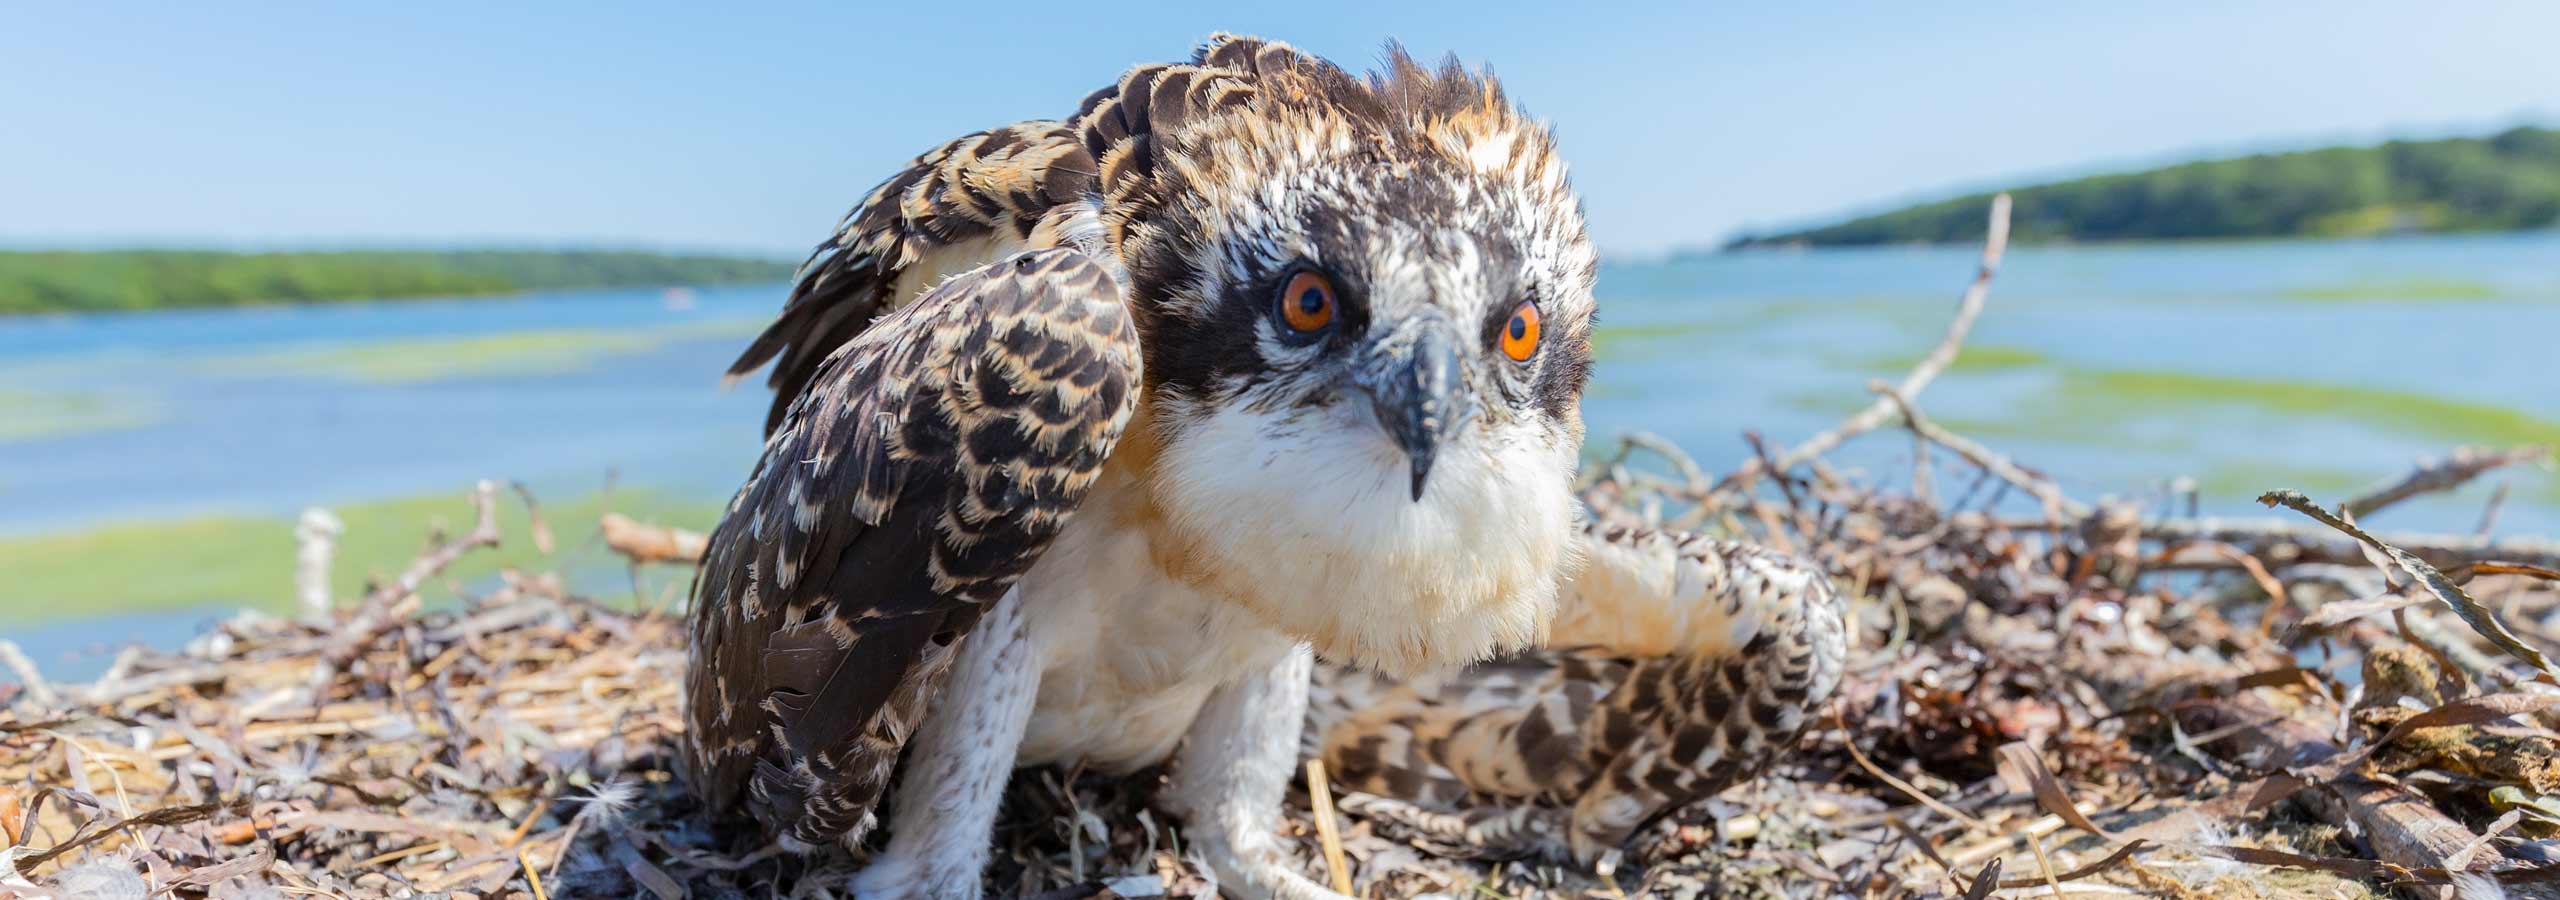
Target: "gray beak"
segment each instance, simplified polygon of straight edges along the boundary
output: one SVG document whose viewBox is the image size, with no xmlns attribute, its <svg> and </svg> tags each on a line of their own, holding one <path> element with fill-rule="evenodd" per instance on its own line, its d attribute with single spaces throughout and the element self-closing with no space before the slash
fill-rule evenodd
<svg viewBox="0 0 2560 900">
<path fill-rule="evenodd" d="M 1417 322 L 1375 344 L 1357 379 L 1360 387 L 1367 393 L 1380 426 L 1410 460 L 1412 500 L 1421 499 L 1438 447 L 1477 411 L 1465 383 L 1459 345 L 1448 336 L 1449 328 L 1437 322 Z"/>
</svg>

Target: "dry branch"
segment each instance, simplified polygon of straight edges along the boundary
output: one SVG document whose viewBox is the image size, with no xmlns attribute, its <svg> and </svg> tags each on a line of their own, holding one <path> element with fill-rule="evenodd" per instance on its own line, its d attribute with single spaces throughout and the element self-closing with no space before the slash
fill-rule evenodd
<svg viewBox="0 0 2560 900">
<path fill-rule="evenodd" d="M 2550 447 L 2535 445 L 2501 450 L 2487 450 L 2469 447 L 2457 448 L 2443 460 L 2422 462 L 2417 468 L 2395 481 L 2373 488 L 2346 501 L 2345 508 L 2354 519 L 2362 520 L 2383 509 L 2412 497 L 2457 489 L 2489 471 L 2512 465 L 2542 461 L 2549 457 Z"/>
<path fill-rule="evenodd" d="M 2476 851 L 2477 834 L 2437 809 L 2427 798 L 2404 786 L 2357 775 L 2345 775 L 2294 794 L 2293 798 L 2320 820 L 2362 836 L 2380 861 L 2410 872 L 2433 870 L 2489 870 L 2495 854 Z M 2316 766 L 2340 755 L 2342 750 L 2302 714 L 2284 712 L 2251 693 L 2220 698 L 2192 700 L 2174 706 L 2181 726 L 2193 732 L 2221 732 L 2216 754 L 2260 771 Z M 2448 866 L 2459 857 L 2471 860 L 2469 866 Z"/>
<path fill-rule="evenodd" d="M 2001 480 L 2028 493 L 2043 505 L 2049 518 L 2080 520 L 2094 512 L 2090 506 L 2067 497 L 2051 479 L 2025 469 L 2004 456 L 1939 426 L 1920 413 L 1902 391 L 1878 380 L 1870 382 L 1869 389 L 1883 398 L 1903 418 L 1910 429 L 1926 441 L 1949 449 Z"/>
<path fill-rule="evenodd" d="M 2556 674 L 2553 665 L 2539 650 L 2523 642 L 2497 616 L 2439 570 L 2402 549 L 2320 509 L 2301 494 L 2290 491 L 2276 491 L 2260 496 L 2260 502 L 2270 506 L 2283 505 L 2370 546 L 2451 609 L 2491 644 L 2545 673 Z"/>
<path fill-rule="evenodd" d="M 2005 192 L 1992 198 L 1986 235 L 1976 275 L 1960 298 L 1958 309 L 1939 342 L 1910 370 L 1894 390 L 1903 398 L 1915 398 L 1957 357 L 1987 299 L 1988 292 L 2004 256 L 2010 228 L 2011 198 Z M 1722 482 L 1723 487 L 1743 483 L 1771 469 L 1786 471 L 1826 454 L 1847 439 L 1880 426 L 1895 414 L 1896 408 L 1891 399 L 1880 398 L 1834 427 L 1775 455 L 1773 464 L 1756 458 L 1744 462 Z"/>
<path fill-rule="evenodd" d="M 344 532 L 344 525 L 336 515 L 325 508 L 311 507 L 302 512 L 295 531 L 297 546 L 296 591 L 302 613 L 307 616 L 321 616 L 333 607 L 330 578 L 338 537 Z"/>
<path fill-rule="evenodd" d="M 2282 519 L 2205 517 L 2146 521 L 2140 529 L 2142 539 L 2168 543 L 2208 541 L 2250 547 L 2285 562 L 2317 562 L 2364 563 L 2364 556 L 2352 540 L 2318 525 Z M 2560 566 L 2560 541 L 2543 538 L 2488 538 L 2475 535 L 2409 532 L 2376 532 L 2377 538 L 2433 561 L 2452 563 L 2465 560 L 2495 560 L 2551 567 Z M 2022 519 L 2002 519 L 1999 527 L 2017 531 L 2051 531 L 2072 528 L 2075 523 Z"/>
<path fill-rule="evenodd" d="M 1798 447 L 1769 451 L 1715 483 L 1676 445 L 1638 435 L 1576 482 L 1594 517 L 1614 524 L 1698 527 L 1799 555 L 1824 568 L 1851 601 L 1852 659 L 1838 699 L 1799 754 L 1726 795 L 1674 811 L 1631 839 L 1611 876 L 1553 864 L 1562 812 L 1532 805 L 1435 807 L 1332 790 L 1317 770 L 1279 828 L 1302 872 L 1380 899 L 1434 895 L 1832 898 L 1883 900 L 2047 896 L 2327 898 L 2346 894 L 2336 882 L 2296 887 L 2254 878 L 2267 865 L 2381 882 L 2495 870 L 2512 896 L 2534 896 L 2560 869 L 2517 871 L 2477 810 L 2489 785 L 2536 766 L 2485 767 L 2420 791 L 2355 763 L 2410 765 L 2394 755 L 2458 723 L 2542 704 L 2511 658 L 2485 653 L 2433 608 L 2344 607 L 2405 614 L 2395 628 L 2334 613 L 2324 629 L 2276 628 L 2280 611 L 2338 588 L 2357 598 L 2385 590 L 2353 537 L 2294 520 L 2141 520 L 2127 505 L 2084 502 L 2032 467 L 1931 421 L 1913 400 L 1955 358 L 1981 309 L 2005 243 L 2006 198 L 1995 209 L 1982 263 L 1941 343 L 1897 385 L 1875 385 L 1875 404 Z M 804 896 L 838 889 L 859 863 L 842 852 L 791 857 L 742 829 L 713 827 L 686 796 L 675 766 L 684 623 L 575 596 L 553 575 L 519 575 L 456 608 L 427 608 L 417 592 L 471 550 L 498 542 L 493 483 L 474 491 L 475 528 L 441 540 L 357 605 L 297 621 L 243 616 L 182 653 L 135 650 L 98 684 L 0 693 L 0 828 L 20 850 L 70 847 L 32 873 L 43 882 L 68 865 L 106 862 L 143 872 L 156 892 L 191 897 L 246 871 L 295 896 Z M 1212 886 L 1183 856 L 1185 832 L 1149 806 L 1159 773 L 1125 776 L 1037 770 L 1013 779 L 989 874 L 992 897 L 1206 896 Z M 2560 543 L 2523 539 L 2381 534 L 2452 582 L 2497 573 L 2501 614 L 2536 642 L 2560 628 L 2560 590 L 2529 566 L 2560 567 Z M 1983 474 L 1940 466 L 1922 493 L 1851 482 L 1823 458 L 1828 450 L 1899 417 L 1919 442 L 1963 456 Z M 2396 695 L 2368 676 L 2367 699 L 2406 697 L 2436 712 L 2366 721 L 2335 675 L 2357 652 L 2431 644 L 2479 678 L 2419 679 Z M 2369 513 L 2536 455 L 2459 452 L 2358 497 L 2351 507 Z M 605 544 L 635 564 L 697 560 L 702 534 L 604 515 Z M 2234 784 L 2283 770 L 2319 782 L 2272 809 L 2249 813 Z M 2352 828 L 2366 851 L 2287 845 L 2314 821 Z M 2002 491 L 2034 496 L 2046 517 L 2009 523 L 1987 513 Z M 2160 687 L 2188 677 L 2235 687 L 2162 707 Z M 2205 823 L 2255 846 L 2182 845 Z M 2209 882 L 2175 874 L 2199 855 L 2223 857 Z M 2097 847 L 2069 847 L 2070 827 L 2119 838 Z M 2142 803 L 2168 810 L 2149 824 L 2116 817 Z M 2003 757 L 2029 790 L 2002 790 Z M 1638 449 L 1662 456 L 1669 468 L 1629 464 Z M 2528 726 L 2456 726 L 2512 734 Z M 2300 709 L 2270 700 L 2313 695 Z"/>
<path fill-rule="evenodd" d="M 361 602 L 351 621 L 342 624 L 326 656 L 329 669 L 315 671 L 315 675 L 343 667 L 360 655 L 365 645 L 383 631 L 399 625 L 403 605 L 412 602 L 426 582 L 449 568 L 454 562 L 472 550 L 497 546 L 501 540 L 497 509 L 497 484 L 483 479 L 476 484 L 470 497 L 475 511 L 474 528 L 461 537 L 438 541 L 413 561 L 395 581 L 375 587 Z"/>
<path fill-rule="evenodd" d="M 696 564 L 707 548 L 707 538 L 704 534 L 671 527 L 643 524 L 618 513 L 605 513 L 599 522 L 607 546 L 636 564 L 665 563 Z"/>
</svg>

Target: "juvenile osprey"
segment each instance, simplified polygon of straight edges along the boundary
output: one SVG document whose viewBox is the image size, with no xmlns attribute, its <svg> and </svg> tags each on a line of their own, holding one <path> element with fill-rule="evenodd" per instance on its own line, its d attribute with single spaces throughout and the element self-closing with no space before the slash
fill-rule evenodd
<svg viewBox="0 0 2560 900">
<path fill-rule="evenodd" d="M 1335 897 L 1288 866 L 1275 832 L 1308 705 L 1311 652 L 1400 677 L 1441 670 L 1536 643 L 1558 619 L 1566 637 L 1681 658 L 1685 667 L 1597 672 L 1610 683 L 1559 689 L 1551 715 L 1492 715 L 1464 738 L 1391 745 L 1362 736 L 1423 726 L 1448 707 L 1382 701 L 1379 717 L 1340 726 L 1355 783 L 1567 803 L 1575 850 L 1595 854 L 1672 805 L 1728 783 L 1750 754 L 1784 742 L 1838 677 L 1841 623 L 1826 582 L 1801 565 L 1670 536 L 1585 530 L 1569 485 L 1584 432 L 1577 407 L 1590 366 L 1595 255 L 1549 134 L 1509 104 L 1489 76 L 1391 54 L 1387 71 L 1364 79 L 1280 43 L 1220 35 L 1187 62 L 1135 68 L 1062 121 L 1033 121 L 966 136 L 926 154 L 868 195 L 804 267 L 784 312 L 731 369 L 738 375 L 777 359 L 764 456 L 714 533 L 695 591 L 687 693 L 689 779 L 714 811 L 743 810 L 790 847 L 861 841 L 895 775 L 888 841 L 853 886 L 864 897 L 976 897 L 1003 786 L 1015 766 L 1064 762 L 1122 771 L 1173 760 L 1166 805 L 1187 819 L 1186 842 L 1237 897 Z M 1377 691 L 1455 689 L 1437 675 Z"/>
</svg>

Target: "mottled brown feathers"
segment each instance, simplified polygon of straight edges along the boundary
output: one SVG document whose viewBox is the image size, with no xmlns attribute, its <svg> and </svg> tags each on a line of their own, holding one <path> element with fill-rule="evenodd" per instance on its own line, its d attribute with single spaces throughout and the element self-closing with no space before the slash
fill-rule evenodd
<svg viewBox="0 0 2560 900">
<path fill-rule="evenodd" d="M 1617 845 L 1647 821 L 1735 784 L 1784 751 L 1838 684 L 1847 647 L 1841 602 L 1826 577 L 1788 558 L 1754 546 L 1647 530 L 1592 527 L 1593 567 L 1568 594 L 1566 615 L 1679 628 L 1692 636 L 1719 629 L 1736 633 L 1737 642 L 1620 640 L 1614 630 L 1563 636 L 1610 638 L 1610 644 L 1555 649 L 1405 682 L 1366 673 L 1322 669 L 1313 729 L 1330 769 L 1349 788 L 1430 806 L 1459 809 L 1486 801 L 1530 801 L 1568 814 L 1570 846 L 1583 859 Z M 1723 614 L 1669 625 L 1652 609 L 1669 603 Z M 1473 848 L 1527 853 L 1543 847 Z"/>
<path fill-rule="evenodd" d="M 964 136 L 921 155 L 867 195 L 804 264 L 781 314 L 731 366 L 733 378 L 771 362 L 774 397 L 764 458 L 716 531 L 696 588 L 690 763 L 699 789 L 714 808 L 744 807 L 785 838 L 805 844 L 861 832 L 954 649 L 984 608 L 1035 562 L 1112 451 L 1140 393 L 1158 399 L 1249 362 L 1254 302 L 1221 302 L 1200 285 L 1257 278 L 1274 261 L 1240 259 L 1295 233 L 1338 249 L 1348 279 L 1384 231 L 1469 235 L 1469 247 L 1446 249 L 1466 266 L 1429 266 L 1465 289 L 1411 294 L 1510 305 L 1546 286 L 1557 364 L 1538 369 L 1557 448 L 1576 440 L 1594 257 L 1548 133 L 1510 107 L 1491 78 L 1452 64 L 1430 69 L 1393 50 L 1384 72 L 1363 78 L 1281 43 L 1220 35 L 1185 62 L 1134 67 L 1061 120 L 1030 121 Z M 1330 207 L 1273 206 L 1267 199 L 1292 194 L 1329 197 Z M 982 271 L 958 274 L 1020 248 L 1058 246 Z M 1206 583 L 1205 561 L 1168 567 Z M 1570 516 L 1557 486 L 1558 535 Z"/>
<path fill-rule="evenodd" d="M 1236 187 L 1251 184 L 1234 167 L 1280 165 L 1278 154 L 1301 142 L 1288 136 L 1361 135 L 1360 153 L 1382 158 L 1438 157 L 1453 165 L 1493 166 L 1522 179 L 1550 181 L 1555 201 L 1571 206 L 1548 134 L 1510 108 L 1493 78 L 1450 61 L 1434 70 L 1391 47 L 1385 71 L 1363 78 L 1281 42 L 1219 34 L 1203 45 L 1187 63 L 1141 65 L 1089 96 L 1067 120 L 1024 122 L 966 136 L 922 154 L 864 198 L 803 264 L 783 312 L 732 365 L 733 378 L 773 361 L 771 431 L 829 353 L 911 296 L 896 296 L 904 272 L 937 249 L 990 239 L 1026 240 L 1052 209 L 1091 198 L 1099 203 L 1111 251 L 1163 278 L 1182 235 L 1148 228 L 1166 202 L 1187 194 L 1214 204 L 1232 200 L 1196 195 L 1209 181 Z M 1472 157 L 1476 144 L 1503 146 L 1499 161 Z M 1168 246 L 1128 247 L 1132 237 Z M 1149 296 L 1132 296 L 1143 318 Z"/>
<path fill-rule="evenodd" d="M 831 352 L 862 332 L 874 319 L 909 298 L 889 296 L 900 273 L 930 251 L 949 245 L 1010 233 L 1017 239 L 1027 238 L 1038 219 L 1052 207 L 1075 200 L 1091 190 L 1095 169 L 1068 129 L 1058 122 L 1032 121 L 964 136 L 918 156 L 904 169 L 872 190 L 801 267 L 783 313 L 732 363 L 731 376 L 742 376 L 772 360 L 774 400 L 766 427 L 771 432 Z"/>
<path fill-rule="evenodd" d="M 696 788 L 716 810 L 741 804 L 776 834 L 807 845 L 861 831 L 957 642 L 1054 539 L 1098 474 L 1134 409 L 1141 372 L 1135 333 L 1108 270 L 1071 249 L 1028 252 L 950 282 L 886 317 L 813 369 L 776 428 L 755 471 L 715 530 L 697 583 L 688 682 L 688 762 Z"/>
</svg>

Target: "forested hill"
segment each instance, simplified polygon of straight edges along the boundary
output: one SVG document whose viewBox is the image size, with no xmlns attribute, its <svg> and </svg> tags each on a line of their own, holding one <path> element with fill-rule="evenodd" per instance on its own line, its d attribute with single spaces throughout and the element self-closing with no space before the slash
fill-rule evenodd
<svg viewBox="0 0 2560 900">
<path fill-rule="evenodd" d="M 615 251 L 463 250 L 451 251 L 351 251 L 249 253 L 167 250 L 103 250 L 99 251 L 0 251 L 0 314 L 63 311 L 103 311 L 358 299 L 500 294 L 531 290 L 716 284 L 781 280 L 789 275 L 792 265 L 775 260 Z"/>
<path fill-rule="evenodd" d="M 2560 130 L 2519 126 L 2491 137 L 2391 142 L 2369 147 L 2344 147 L 2194 162 L 2141 172 L 2103 175 L 2013 190 L 2013 239 L 2024 241 L 2108 241 L 2353 236 L 2412 231 L 2480 231 L 2542 228 L 2560 222 Z M 1740 237 L 1726 247 L 1972 242 L 1981 239 L 1988 191 L 1808 229 Z"/>
</svg>

